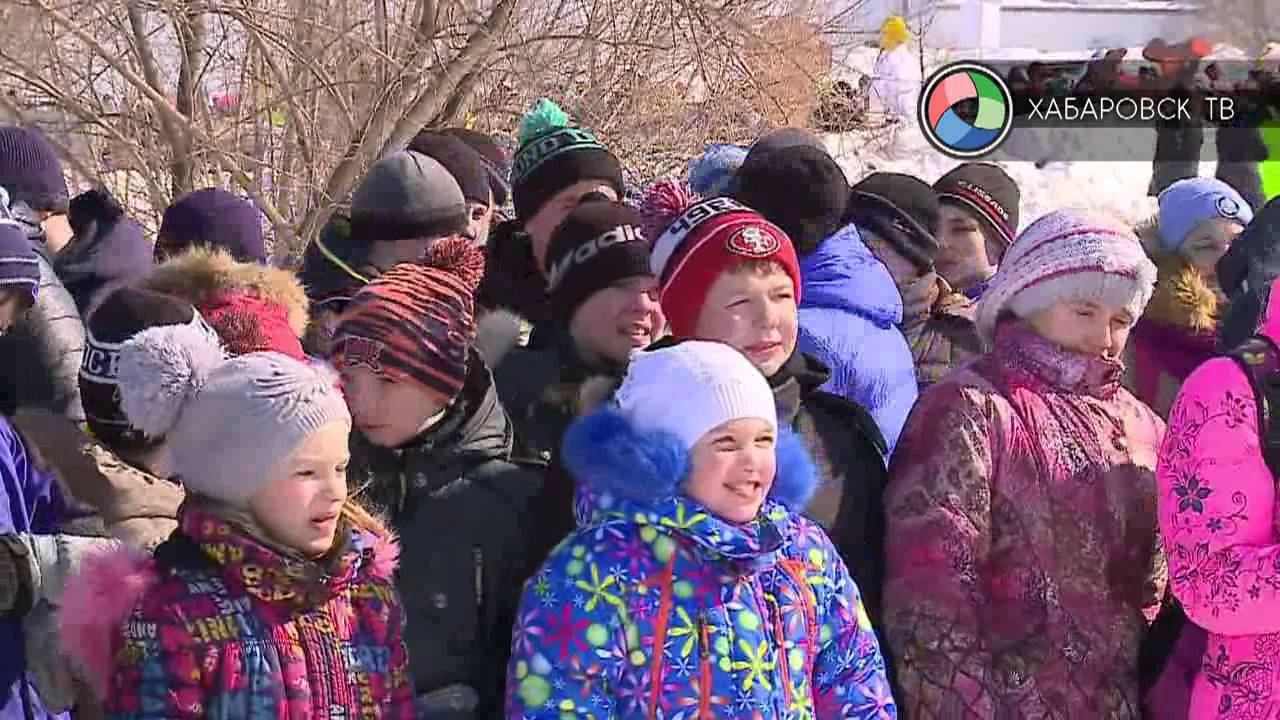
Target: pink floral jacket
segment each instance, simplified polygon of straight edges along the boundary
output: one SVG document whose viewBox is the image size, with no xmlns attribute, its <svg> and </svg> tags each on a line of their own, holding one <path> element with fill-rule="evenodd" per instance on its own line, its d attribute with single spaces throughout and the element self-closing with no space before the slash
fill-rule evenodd
<svg viewBox="0 0 1280 720">
<path fill-rule="evenodd" d="M 924 394 L 912 413 L 894 455 L 886 496 L 887 558 L 883 630 L 897 671 L 895 697 L 902 715 L 916 719 L 1061 718 L 1138 718 L 1138 646 L 1162 599 L 1166 571 L 1158 540 L 1154 469 L 1164 422 L 1120 385 L 1121 364 L 1061 350 L 1016 321 L 1000 326 L 993 352 L 956 371 Z"/>
<path fill-rule="evenodd" d="M 1275 480 L 1261 455 L 1255 398 L 1245 373 L 1230 358 L 1217 358 L 1204 363 L 1187 378 L 1173 406 L 1168 434 L 1161 451 L 1158 469 L 1160 526 L 1169 561 L 1173 590 L 1191 620 L 1208 632 L 1205 655 L 1192 687 L 1190 718 L 1260 720 L 1280 717 L 1280 541 Z M 1280 283 L 1273 286 L 1262 333 L 1280 342 Z"/>
</svg>

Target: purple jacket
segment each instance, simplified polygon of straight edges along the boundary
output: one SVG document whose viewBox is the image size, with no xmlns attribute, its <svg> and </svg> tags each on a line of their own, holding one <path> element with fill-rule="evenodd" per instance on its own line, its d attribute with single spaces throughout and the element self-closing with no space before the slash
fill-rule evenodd
<svg viewBox="0 0 1280 720">
<path fill-rule="evenodd" d="M 54 534 L 66 512 L 66 504 L 52 476 L 36 468 L 20 437 L 7 418 L 0 417 L 0 534 Z M 34 688 L 33 681 L 28 672 L 21 621 L 5 619 L 0 621 L 0 671 L 0 720 L 43 720 L 47 718 L 67 718 L 66 714 L 52 714 L 46 710 Z M 31 716 L 25 713 L 29 705 Z"/>
</svg>

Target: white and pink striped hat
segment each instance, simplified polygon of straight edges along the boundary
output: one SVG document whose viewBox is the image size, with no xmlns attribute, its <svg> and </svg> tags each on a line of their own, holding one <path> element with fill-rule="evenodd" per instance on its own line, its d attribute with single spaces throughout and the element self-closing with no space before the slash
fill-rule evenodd
<svg viewBox="0 0 1280 720">
<path fill-rule="evenodd" d="M 997 321 L 1006 310 L 1019 317 L 1026 317 L 1060 302 L 1091 300 L 1126 308 L 1135 319 L 1141 315 L 1152 294 L 1157 272 L 1133 231 L 1116 218 L 1084 210 L 1062 210 L 1046 214 L 1028 226 L 1009 248 L 978 307 L 977 320 L 979 332 L 989 342 L 994 338 Z"/>
</svg>

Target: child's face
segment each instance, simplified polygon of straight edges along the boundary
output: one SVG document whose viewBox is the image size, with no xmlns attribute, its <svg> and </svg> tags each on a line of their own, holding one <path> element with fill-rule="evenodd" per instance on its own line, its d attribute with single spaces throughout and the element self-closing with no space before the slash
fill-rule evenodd
<svg viewBox="0 0 1280 720">
<path fill-rule="evenodd" d="M 1188 235 L 1181 247 L 1180 252 L 1202 277 L 1211 282 L 1216 282 L 1216 264 L 1227 251 L 1236 238 L 1245 229 L 1239 222 L 1225 218 L 1214 218 L 1199 223 Z"/>
<path fill-rule="evenodd" d="M 1082 301 L 1078 302 L 1060 302 L 1027 318 L 1030 325 L 1041 336 L 1059 346 L 1072 351 L 1114 360 L 1119 359 L 1135 320 L 1126 309 L 1101 302 Z"/>
<path fill-rule="evenodd" d="M 666 320 L 658 300 L 657 280 L 651 276 L 639 276 L 625 279 L 592 294 L 575 312 L 570 324 L 570 331 L 580 351 L 589 356 L 599 357 L 614 363 L 625 363 L 633 350 L 646 347 L 659 338 L 665 329 Z"/>
<path fill-rule="evenodd" d="M 772 486 L 776 470 L 776 432 L 771 423 L 759 418 L 741 418 L 723 424 L 704 435 L 691 450 L 692 470 L 684 492 L 721 518 L 734 523 L 747 523 L 755 518 Z"/>
<path fill-rule="evenodd" d="M 334 422 L 312 433 L 283 464 L 279 473 L 250 498 L 250 511 L 259 525 L 272 539 L 312 557 L 323 555 L 332 547 L 342 507 L 347 497 L 346 471 L 349 460 L 347 424 Z"/>
<path fill-rule="evenodd" d="M 989 241 L 978 218 L 972 213 L 950 203 L 942 203 L 940 207 L 941 230 L 939 234 L 941 248 L 934 264 L 938 272 L 954 286 L 962 288 L 969 283 L 981 281 L 993 275 L 1001 255 L 1001 247 L 996 243 Z"/>
<path fill-rule="evenodd" d="M 411 441 L 425 430 L 428 422 L 446 408 L 448 404 L 413 383 L 393 381 L 364 367 L 350 367 L 342 371 L 344 393 L 355 425 L 368 440 L 378 446 L 390 448 L 400 447 Z"/>
<path fill-rule="evenodd" d="M 698 319 L 695 333 L 698 338 L 723 342 L 739 350 L 768 378 L 777 373 L 795 350 L 798 330 L 798 315 L 795 290 L 790 276 L 776 263 L 770 263 L 764 271 L 755 266 L 722 273 L 709 290 Z"/>
</svg>

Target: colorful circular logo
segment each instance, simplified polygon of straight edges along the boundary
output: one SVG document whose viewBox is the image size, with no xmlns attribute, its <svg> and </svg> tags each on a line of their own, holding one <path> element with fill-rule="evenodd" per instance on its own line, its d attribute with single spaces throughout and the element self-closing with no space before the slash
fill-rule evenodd
<svg viewBox="0 0 1280 720">
<path fill-rule="evenodd" d="M 1005 139 L 1012 127 L 1012 96 L 1004 80 L 994 71 L 982 65 L 968 62 L 957 62 L 943 67 L 931 76 L 920 96 L 918 109 L 919 123 L 931 145 L 944 154 L 961 159 L 976 158 L 995 150 Z"/>
</svg>

